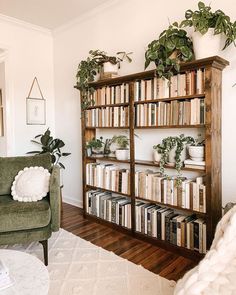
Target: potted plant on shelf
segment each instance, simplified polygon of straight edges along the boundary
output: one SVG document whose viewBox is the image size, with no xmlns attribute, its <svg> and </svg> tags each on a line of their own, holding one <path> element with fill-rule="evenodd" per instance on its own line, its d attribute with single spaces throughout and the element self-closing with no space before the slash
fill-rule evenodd
<svg viewBox="0 0 236 295">
<path fill-rule="evenodd" d="M 118 147 L 115 152 L 115 153 L 117 160 L 128 160 L 129 158 L 129 140 L 127 136 L 125 135 L 121 135 L 117 136 L 113 136 L 112 141 L 112 142 L 116 143 Z"/>
<path fill-rule="evenodd" d="M 89 55 L 86 60 L 83 60 L 79 63 L 76 76 L 77 81 L 75 88 L 79 89 L 81 94 L 81 106 L 83 110 L 92 105 L 95 105 L 93 100 L 92 95 L 95 90 L 90 84 L 90 83 L 95 81 L 96 77 L 102 72 L 108 71 L 108 72 L 112 71 L 112 73 L 117 70 L 120 66 L 121 62 L 125 60 L 125 59 L 129 62 L 133 61 L 130 57 L 131 51 L 130 53 L 122 52 L 118 52 L 116 56 L 108 56 L 106 52 L 99 50 L 90 50 Z M 115 66 L 117 69 L 112 68 L 111 70 L 111 66 Z M 105 71 L 104 68 L 104 64 L 105 66 Z M 110 64 L 110 68 L 108 68 Z"/>
<path fill-rule="evenodd" d="M 185 20 L 182 21 L 180 25 L 182 27 L 193 27 L 194 31 L 192 35 L 195 57 L 198 59 L 216 55 L 219 55 L 220 52 L 226 48 L 233 42 L 235 46 L 236 32 L 236 22 L 232 23 L 229 16 L 228 16 L 221 10 L 211 11 L 211 7 L 205 5 L 201 0 L 198 4 L 198 10 L 194 11 L 188 9 L 185 13 Z"/>
<path fill-rule="evenodd" d="M 194 138 L 189 136 L 184 136 L 184 134 L 179 135 L 181 136 L 171 136 L 163 139 L 161 144 L 154 146 L 158 151 L 158 152 L 161 156 L 160 161 L 160 171 L 164 176 L 165 172 L 165 165 L 169 163 L 174 163 L 176 169 L 178 173 L 179 176 L 183 165 L 183 163 L 186 158 L 186 148 L 187 144 L 190 144 L 194 142 Z"/>
<path fill-rule="evenodd" d="M 151 62 L 154 62 L 156 66 L 156 70 L 159 77 L 165 78 L 169 80 L 173 76 L 174 72 L 179 72 L 180 67 L 178 62 L 185 61 L 189 61 L 193 59 L 193 51 L 192 42 L 184 29 L 180 29 L 177 22 L 175 22 L 160 34 L 158 39 L 151 42 L 148 46 L 148 48 L 145 53 L 145 70 Z"/>
<path fill-rule="evenodd" d="M 60 161 L 62 157 L 65 157 L 71 155 L 71 153 L 63 152 L 61 150 L 65 145 L 65 144 L 62 140 L 58 138 L 54 138 L 51 136 L 51 132 L 49 128 L 45 131 L 45 133 L 44 134 L 40 134 L 36 136 L 35 136 L 34 140 L 31 140 L 31 142 L 41 146 L 41 150 L 27 152 L 27 154 L 39 154 L 50 153 L 51 157 L 52 164 L 54 165 L 58 165 L 63 169 L 65 169 L 65 167 Z M 39 138 L 39 141 L 35 140 Z"/>
<path fill-rule="evenodd" d="M 188 150 L 190 158 L 193 161 L 197 161 L 199 162 L 204 160 L 205 148 L 205 141 L 206 140 L 202 139 L 201 134 L 198 134 L 198 136 L 195 140 L 194 138 L 194 142 L 190 142 L 192 143 L 188 146 Z"/>
<path fill-rule="evenodd" d="M 88 141 L 86 145 L 87 155 L 90 156 L 103 156 L 104 152 L 104 146 L 103 137 L 97 138 L 93 137 L 90 141 Z"/>
</svg>

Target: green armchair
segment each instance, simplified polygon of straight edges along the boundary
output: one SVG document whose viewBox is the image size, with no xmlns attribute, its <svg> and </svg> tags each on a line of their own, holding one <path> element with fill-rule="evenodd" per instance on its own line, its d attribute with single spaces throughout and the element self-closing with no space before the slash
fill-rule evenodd
<svg viewBox="0 0 236 295">
<path fill-rule="evenodd" d="M 53 232 L 58 231 L 60 227 L 60 209 L 61 205 L 60 196 L 60 174 L 59 167 L 54 166 L 52 167 L 50 154 L 39 155 L 26 157 L 0 157 L 0 245 L 24 244 L 29 242 L 38 241 L 43 245 L 45 265 L 48 265 L 48 240 Z M 50 191 L 48 196 L 37 202 L 22 202 L 14 201 L 11 195 L 11 187 L 15 177 L 21 169 L 31 166 L 41 166 L 47 169 L 51 172 L 50 183 Z"/>
</svg>

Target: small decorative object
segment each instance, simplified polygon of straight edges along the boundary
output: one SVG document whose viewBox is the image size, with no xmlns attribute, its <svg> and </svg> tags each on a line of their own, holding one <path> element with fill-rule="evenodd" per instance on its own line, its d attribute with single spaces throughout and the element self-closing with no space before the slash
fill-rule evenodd
<svg viewBox="0 0 236 295">
<path fill-rule="evenodd" d="M 117 52 L 117 56 L 108 56 L 106 52 L 99 50 L 89 50 L 89 56 L 86 60 L 82 60 L 79 64 L 76 76 L 77 82 L 75 88 L 79 89 L 81 94 L 81 106 L 83 110 L 92 105 L 94 105 L 94 102 L 92 98 L 92 95 L 95 89 L 88 84 L 96 80 L 95 78 L 99 73 L 107 71 L 106 73 L 113 74 L 117 75 L 117 68 L 120 68 L 120 63 L 126 59 L 130 63 L 132 60 L 129 55 L 132 53 L 121 52 Z M 108 76 L 110 77 L 105 78 L 112 78 L 112 76 Z"/>
<path fill-rule="evenodd" d="M 180 67 L 178 62 L 185 61 L 189 61 L 193 59 L 193 51 L 192 42 L 188 36 L 186 31 L 178 27 L 178 23 L 176 22 L 171 25 L 165 30 L 161 33 L 158 39 L 151 42 L 148 46 L 148 48 L 145 53 L 145 70 L 151 62 L 154 62 L 156 66 L 156 70 L 159 77 L 165 78 L 169 80 L 174 74 L 174 72 L 179 72 Z"/>
<path fill-rule="evenodd" d="M 22 202 L 29 202 L 41 200 L 42 198 L 46 196 L 49 191 L 49 186 L 50 174 L 47 169 L 45 169 L 42 167 L 26 167 L 18 173 L 15 179 L 11 188 L 11 192 L 14 200 L 16 200 Z"/>
<path fill-rule="evenodd" d="M 236 32 L 236 22 L 232 23 L 229 16 L 226 15 L 222 10 L 218 10 L 214 12 L 211 11 L 211 7 L 205 5 L 201 0 L 198 4 L 198 9 L 200 10 L 193 11 L 189 9 L 185 13 L 185 17 L 186 19 L 181 22 L 180 27 L 194 27 L 194 33 L 192 34 L 193 44 L 195 56 L 198 59 L 207 57 L 212 56 L 219 55 L 221 51 L 228 47 L 233 42 L 235 46 Z"/>
<path fill-rule="evenodd" d="M 107 156 L 112 156 L 111 148 L 112 140 L 113 139 L 106 139 L 104 145 L 104 155 Z"/>
<path fill-rule="evenodd" d="M 26 99 L 26 107 L 27 113 L 26 111 L 27 119 L 27 124 L 30 125 L 45 125 L 46 123 L 46 105 L 45 100 L 42 93 L 39 83 L 36 77 L 33 80 L 28 96 Z M 31 97 L 31 93 L 33 89 L 35 83 L 36 83 L 41 96 L 40 98 L 33 98 Z"/>
<path fill-rule="evenodd" d="M 182 157 L 182 154 L 187 144 L 194 142 L 194 138 L 193 138 L 189 136 L 185 137 L 183 133 L 179 136 L 175 136 L 175 137 L 171 136 L 163 139 L 161 144 L 159 144 L 153 147 L 161 154 L 160 167 L 160 171 L 164 176 L 165 174 L 165 167 L 164 167 L 170 160 L 174 162 L 175 163 L 175 167 L 177 171 L 179 176 L 180 176 L 181 169 L 183 165 L 184 157 Z M 174 155 L 175 153 L 174 160 L 170 159 L 170 154 L 173 149 L 174 149 Z"/>
<path fill-rule="evenodd" d="M 193 142 L 188 146 L 188 150 L 189 154 L 191 160 L 199 162 L 202 161 L 204 161 L 205 143 L 205 140 L 203 139 L 202 141 L 201 136 L 201 134 L 198 134 L 198 138 L 193 141 L 195 142 Z"/>
<path fill-rule="evenodd" d="M 87 152 L 87 154 L 89 149 L 91 151 L 91 155 L 99 156 L 103 156 L 104 154 L 104 146 L 103 137 L 101 137 L 97 139 L 95 138 L 94 138 L 88 142 L 86 146 Z"/>
<path fill-rule="evenodd" d="M 49 128 L 44 132 L 46 133 L 35 136 L 35 139 L 39 139 L 41 141 L 31 140 L 31 142 L 36 143 L 36 144 L 41 146 L 42 150 L 40 151 L 35 151 L 27 152 L 27 154 L 37 154 L 50 153 L 53 165 L 58 165 L 65 170 L 65 166 L 60 162 L 61 157 L 65 157 L 71 155 L 71 153 L 62 152 L 61 150 L 65 145 L 65 143 L 60 139 L 56 138 L 54 139 L 51 135 Z"/>
<path fill-rule="evenodd" d="M 127 136 L 123 135 L 118 135 L 120 136 L 115 136 L 112 138 L 112 142 L 116 143 L 118 146 L 118 147 L 115 152 L 117 160 L 128 160 L 129 158 L 129 148 L 128 150 L 129 144 L 129 140 Z"/>
</svg>

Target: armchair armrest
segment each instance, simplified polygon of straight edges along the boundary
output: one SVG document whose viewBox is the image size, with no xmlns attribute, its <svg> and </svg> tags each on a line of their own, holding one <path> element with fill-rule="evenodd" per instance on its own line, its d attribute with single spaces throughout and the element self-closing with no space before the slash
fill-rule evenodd
<svg viewBox="0 0 236 295">
<path fill-rule="evenodd" d="M 61 200 L 60 181 L 60 168 L 57 166 L 53 166 L 53 167 L 50 179 L 49 198 L 50 202 L 51 214 L 51 227 L 52 231 L 58 231 L 60 227 L 61 211 Z"/>
</svg>

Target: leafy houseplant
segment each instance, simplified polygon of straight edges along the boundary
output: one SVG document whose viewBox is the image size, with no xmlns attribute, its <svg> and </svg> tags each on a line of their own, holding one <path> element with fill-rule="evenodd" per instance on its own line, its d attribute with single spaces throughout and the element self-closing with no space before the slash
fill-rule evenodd
<svg viewBox="0 0 236 295">
<path fill-rule="evenodd" d="M 86 60 L 83 60 L 79 63 L 77 72 L 76 77 L 77 80 L 75 88 L 79 89 L 81 94 L 81 106 L 83 110 L 90 106 L 95 104 L 92 98 L 92 95 L 95 90 L 94 88 L 90 86 L 90 83 L 95 81 L 96 76 L 101 70 L 104 64 L 108 62 L 119 67 L 121 62 L 126 59 L 129 63 L 132 61 L 129 55 L 132 53 L 121 52 L 117 52 L 117 56 L 108 56 L 106 52 L 99 50 L 90 50 L 89 55 Z"/>
<path fill-rule="evenodd" d="M 179 136 L 175 136 L 175 137 L 171 136 L 163 139 L 161 144 L 156 145 L 152 148 L 156 149 L 161 156 L 160 163 L 160 171 L 162 175 L 165 175 L 165 165 L 168 163 L 171 150 L 175 149 L 175 167 L 178 173 L 178 176 L 180 176 L 181 169 L 183 164 L 183 160 L 181 158 L 182 153 L 186 145 L 191 143 L 195 141 L 194 140 L 193 138 L 189 136 L 185 137 L 183 133 Z"/>
<path fill-rule="evenodd" d="M 230 17 L 225 14 L 222 10 L 217 10 L 214 12 L 212 11 L 210 6 L 206 6 L 201 0 L 198 4 L 198 10 L 194 11 L 188 9 L 185 13 L 185 20 L 182 21 L 180 25 L 182 27 L 193 27 L 198 34 L 193 34 L 193 42 L 195 54 L 196 55 L 199 44 L 195 44 L 200 42 L 200 36 L 209 36 L 209 38 L 205 37 L 206 41 L 207 42 L 203 44 L 206 46 L 206 53 L 214 47 L 213 39 L 217 37 L 212 35 L 224 35 L 226 39 L 225 43 L 223 47 L 223 50 L 229 46 L 233 42 L 235 46 L 236 32 L 236 22 L 231 22 Z M 220 38 L 216 41 L 218 46 L 220 46 Z M 211 56 L 218 53 L 210 53 Z M 199 57 L 205 57 L 204 55 Z M 211 43 L 210 45 L 209 40 Z"/>
<path fill-rule="evenodd" d="M 61 151 L 61 150 L 65 145 L 65 143 L 60 139 L 56 138 L 54 139 L 51 135 L 49 128 L 44 132 L 46 133 L 35 136 L 35 139 L 39 139 L 39 141 L 33 140 L 30 141 L 37 144 L 41 146 L 42 151 L 35 151 L 27 152 L 27 154 L 39 154 L 50 153 L 53 165 L 58 165 L 65 170 L 65 166 L 60 162 L 61 157 L 65 157 L 70 155 L 72 153 L 66 153 Z"/>
<path fill-rule="evenodd" d="M 192 60 L 193 56 L 193 52 L 192 43 L 185 30 L 178 27 L 178 23 L 175 22 L 174 24 L 169 26 L 168 29 L 164 30 L 160 35 L 158 39 L 151 42 L 148 46 L 148 48 L 145 53 L 145 70 L 151 62 L 155 63 L 158 76 L 169 80 L 173 76 L 174 72 L 179 72 L 180 67 L 179 64 L 180 61 L 187 61 Z"/>
<path fill-rule="evenodd" d="M 198 134 L 198 137 L 189 145 L 188 150 L 190 158 L 193 161 L 203 161 L 204 159 L 205 144 L 205 140 L 201 138 L 201 134 Z"/>
<path fill-rule="evenodd" d="M 116 150 L 116 158 L 119 160 L 127 160 L 129 157 L 129 140 L 127 136 L 125 135 L 120 135 L 118 136 L 113 136 L 112 141 L 112 142 L 117 144 L 118 146 L 118 148 Z"/>
<path fill-rule="evenodd" d="M 104 146 L 103 137 L 99 137 L 101 138 L 94 138 L 88 142 L 86 146 L 87 150 L 88 155 L 89 154 L 88 149 L 92 152 L 92 154 L 98 155 L 102 155 L 104 151 Z"/>
</svg>

